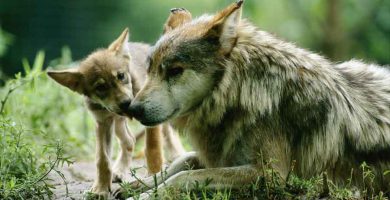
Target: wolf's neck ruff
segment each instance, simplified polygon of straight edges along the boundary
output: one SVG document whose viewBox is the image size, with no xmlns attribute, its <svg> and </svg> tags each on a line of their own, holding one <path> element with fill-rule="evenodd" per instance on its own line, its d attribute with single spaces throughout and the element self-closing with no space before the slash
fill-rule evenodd
<svg viewBox="0 0 390 200">
<path fill-rule="evenodd" d="M 254 152 L 250 155 L 243 154 L 236 158 L 241 150 L 236 147 L 257 148 L 242 139 L 250 136 L 259 141 L 257 150 L 270 156 L 275 153 L 264 148 L 274 143 L 266 141 L 278 138 L 286 144 L 279 144 L 291 158 L 283 161 L 288 166 L 293 158 L 300 163 L 296 172 L 309 176 L 325 170 L 330 166 L 335 166 L 331 170 L 338 170 L 335 163 L 340 162 L 340 156 L 344 156 L 348 159 L 353 159 L 353 153 L 364 151 L 374 148 L 389 148 L 390 140 L 390 115 L 385 116 L 379 113 L 390 113 L 390 72 L 386 70 L 352 61 L 341 65 L 335 65 L 322 57 L 275 38 L 266 32 L 260 31 L 250 24 L 244 21 L 239 25 L 237 43 L 227 59 L 221 62 L 225 70 L 224 75 L 218 85 L 209 97 L 205 98 L 199 108 L 189 115 L 184 129 L 190 136 L 194 146 L 200 153 L 206 166 L 214 167 L 240 164 L 258 160 Z M 355 141 L 352 149 L 345 150 L 345 140 Z M 361 93 L 356 84 L 366 87 L 368 94 Z M 378 79 L 377 86 L 367 84 L 373 79 Z M 382 75 L 372 72 L 381 69 Z M 374 162 L 390 162 L 388 159 Z M 387 88 L 379 91 L 374 87 Z M 374 96 L 374 102 L 370 101 L 370 96 Z M 246 132 L 257 132 L 250 135 Z"/>
</svg>

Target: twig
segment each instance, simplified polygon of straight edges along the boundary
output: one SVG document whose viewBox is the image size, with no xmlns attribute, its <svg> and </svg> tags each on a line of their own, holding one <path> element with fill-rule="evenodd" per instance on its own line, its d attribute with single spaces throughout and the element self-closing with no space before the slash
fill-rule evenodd
<svg viewBox="0 0 390 200">
<path fill-rule="evenodd" d="M 10 95 L 17 87 L 16 87 L 9 89 L 6 95 L 2 101 L 1 102 L 0 114 L 2 115 L 5 113 L 3 113 L 5 105 L 5 104 L 7 101 Z"/>
<path fill-rule="evenodd" d="M 60 176 L 63 181 L 65 185 L 66 193 L 66 197 L 69 197 L 69 192 L 68 185 L 66 181 L 65 175 L 60 171 L 56 169 L 53 170 Z"/>
<path fill-rule="evenodd" d="M 144 182 L 139 178 L 137 177 L 136 172 L 136 171 L 132 169 L 131 171 L 130 169 L 130 172 L 132 176 L 133 177 L 140 183 L 145 186 L 148 190 L 153 188 L 150 187 Z"/>
<path fill-rule="evenodd" d="M 24 79 L 21 80 L 20 84 L 14 87 L 9 89 L 3 100 L 1 100 L 0 115 L 4 115 L 4 111 L 5 105 L 11 94 L 13 92 L 18 88 L 24 85 L 33 80 L 33 78 L 32 78 L 25 80 L 27 79 L 22 80 Z"/>
</svg>

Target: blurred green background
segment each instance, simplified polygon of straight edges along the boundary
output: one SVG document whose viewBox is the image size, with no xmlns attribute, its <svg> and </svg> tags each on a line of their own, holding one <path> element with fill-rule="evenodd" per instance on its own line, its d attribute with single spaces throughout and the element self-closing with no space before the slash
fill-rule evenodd
<svg viewBox="0 0 390 200">
<path fill-rule="evenodd" d="M 38 50 L 44 50 L 46 54 L 45 67 L 49 61 L 60 56 L 62 47 L 66 45 L 71 49 L 73 59 L 77 60 L 83 58 L 90 52 L 97 48 L 106 46 L 126 27 L 131 28 L 131 41 L 141 41 L 153 44 L 161 34 L 162 26 L 172 7 L 184 7 L 190 10 L 194 16 L 199 16 L 204 13 L 213 13 L 234 1 L 228 0 L 150 0 L 143 1 L 137 0 L 118 0 L 114 1 L 98 0 L 66 1 L 40 0 L 22 0 L 14 1 L 0 0 L 0 64 L 2 77 L 16 73 L 22 69 L 21 59 L 25 57 L 32 60 Z M 321 53 L 335 61 L 357 58 L 381 64 L 390 64 L 390 0 L 245 0 L 243 15 L 264 30 L 274 33 L 282 38 L 314 51 Z"/>
<path fill-rule="evenodd" d="M 29 199 L 38 195 L 37 199 L 47 199 L 53 195 L 47 174 L 53 170 L 59 174 L 63 163 L 68 163 L 72 160 L 92 160 L 94 153 L 94 121 L 84 105 L 83 97 L 57 84 L 48 78 L 44 69 L 49 66 L 53 67 L 60 65 L 68 67 L 84 57 L 96 48 L 105 47 L 119 35 L 126 26 L 130 28 L 132 41 L 140 41 L 153 44 L 161 34 L 163 25 L 172 7 L 186 7 L 195 17 L 207 13 L 214 13 L 231 3 L 231 0 L 119 0 L 113 1 L 97 0 L 64 1 L 42 0 L 0 0 L 0 199 Z M 262 29 L 273 33 L 300 46 L 322 54 L 336 61 L 340 61 L 355 58 L 386 65 L 390 64 L 390 0 L 245 0 L 243 15 Z M 134 134 L 140 126 L 135 121 L 130 126 Z M 137 145 L 138 151 L 142 146 L 142 142 Z M 182 141 L 189 148 L 187 140 Z"/>
</svg>

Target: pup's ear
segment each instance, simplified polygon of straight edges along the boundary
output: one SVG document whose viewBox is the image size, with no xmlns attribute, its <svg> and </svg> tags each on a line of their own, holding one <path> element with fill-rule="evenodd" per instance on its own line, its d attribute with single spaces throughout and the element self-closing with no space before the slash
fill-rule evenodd
<svg viewBox="0 0 390 200">
<path fill-rule="evenodd" d="M 82 75 L 78 70 L 78 69 L 71 68 L 71 69 L 64 70 L 52 71 L 49 70 L 47 73 L 49 77 L 53 79 L 58 83 L 72 90 L 81 94 L 82 92 L 82 83 L 81 85 L 82 79 Z"/>
<path fill-rule="evenodd" d="M 190 12 L 184 8 L 173 8 L 170 10 L 170 14 L 164 25 L 164 29 L 163 33 L 166 33 L 192 20 L 192 16 Z"/>
<path fill-rule="evenodd" d="M 206 34 L 206 37 L 210 37 L 218 39 L 221 46 L 221 53 L 226 54 L 230 53 L 236 42 L 238 25 L 240 24 L 242 11 L 241 6 L 244 0 L 240 0 L 230 5 L 215 15 L 211 21 L 210 28 Z"/>
<path fill-rule="evenodd" d="M 125 55 L 129 55 L 129 49 L 128 45 L 129 35 L 129 31 L 127 27 L 116 40 L 109 45 L 108 50 L 115 52 L 118 56 L 120 54 Z"/>
</svg>

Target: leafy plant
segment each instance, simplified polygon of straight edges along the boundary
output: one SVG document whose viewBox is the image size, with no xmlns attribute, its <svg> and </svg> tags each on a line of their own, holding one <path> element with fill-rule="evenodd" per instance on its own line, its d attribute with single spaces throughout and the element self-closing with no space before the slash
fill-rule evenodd
<svg viewBox="0 0 390 200">
<path fill-rule="evenodd" d="M 90 126 L 83 124 L 84 120 L 79 120 L 67 115 L 72 112 L 71 108 L 78 108 L 83 106 L 78 106 L 83 99 L 71 97 L 72 94 L 59 90 L 58 87 L 48 80 L 42 68 L 45 55 L 43 51 L 39 51 L 32 66 L 25 58 L 22 62 L 25 70 L 24 76 L 20 73 L 16 74 L 14 79 L 8 80 L 3 88 L 0 88 L 0 193 L 0 199 L 51 199 L 53 196 L 50 176 L 55 175 L 60 176 L 66 184 L 65 178 L 60 169 L 64 164 L 70 165 L 72 163 L 70 155 L 73 152 L 69 146 L 71 145 L 84 143 L 79 139 L 72 139 L 71 132 L 66 123 L 73 123 L 77 126 L 81 127 L 86 126 L 85 130 L 90 129 Z M 83 116 L 84 110 L 77 110 L 79 116 Z M 65 146 L 63 140 L 67 141 Z"/>
<path fill-rule="evenodd" d="M 51 190 L 54 186 L 50 185 L 49 173 L 55 172 L 65 180 L 64 175 L 57 169 L 64 164 L 71 164 L 72 162 L 69 157 L 64 155 L 63 146 L 58 142 L 48 144 L 44 146 L 37 147 L 30 144 L 26 141 L 24 136 L 32 132 L 33 131 L 24 129 L 23 126 L 16 123 L 9 119 L 0 116 L 0 154 L 2 155 L 0 159 L 0 199 L 36 199 L 51 198 L 53 194 Z"/>
</svg>

